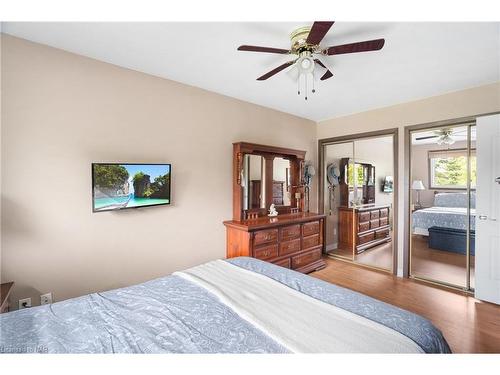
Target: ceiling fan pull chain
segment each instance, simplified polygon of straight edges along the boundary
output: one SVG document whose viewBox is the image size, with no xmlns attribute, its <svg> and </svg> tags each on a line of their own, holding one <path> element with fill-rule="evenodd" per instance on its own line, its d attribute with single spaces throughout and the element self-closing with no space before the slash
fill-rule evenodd
<svg viewBox="0 0 500 375">
<path fill-rule="evenodd" d="M 304 75 L 305 83 L 305 100 L 307 100 L 308 99 L 307 94 L 308 90 L 307 92 L 307 77 L 308 79 L 307 75 Z"/>
<path fill-rule="evenodd" d="M 312 93 L 313 93 L 317 92 L 315 90 L 315 80 L 314 73 L 315 72 L 311 73 L 312 77 Z"/>
<path fill-rule="evenodd" d="M 297 85 L 298 92 L 298 95 L 300 95 L 300 73 L 297 80 L 298 87 Z"/>
</svg>

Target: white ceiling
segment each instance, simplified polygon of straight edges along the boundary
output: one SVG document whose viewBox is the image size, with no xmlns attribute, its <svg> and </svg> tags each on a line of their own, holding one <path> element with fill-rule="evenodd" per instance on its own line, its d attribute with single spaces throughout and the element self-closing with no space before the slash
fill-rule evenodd
<svg viewBox="0 0 500 375">
<path fill-rule="evenodd" d="M 382 51 L 324 57 L 320 58 L 332 70 L 334 77 L 316 84 L 316 94 L 310 95 L 307 102 L 297 95 L 297 85 L 285 71 L 265 81 L 256 81 L 257 77 L 285 62 L 291 60 L 291 56 L 237 51 L 239 44 L 250 44 L 289 49 L 289 33 L 299 27 L 313 22 L 275 23 L 30 23 L 2 23 L 3 32 L 117 65 L 177 81 L 317 121 L 490 83 L 500 80 L 500 23 L 364 23 L 336 22 L 321 44 L 328 46 L 384 37 L 386 42 Z"/>
</svg>

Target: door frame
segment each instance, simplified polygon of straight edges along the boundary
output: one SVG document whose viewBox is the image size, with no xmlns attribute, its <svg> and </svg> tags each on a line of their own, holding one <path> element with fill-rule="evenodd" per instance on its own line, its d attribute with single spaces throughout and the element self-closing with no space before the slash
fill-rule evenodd
<svg viewBox="0 0 500 375">
<path fill-rule="evenodd" d="M 324 159 L 324 147 L 331 144 L 348 142 L 350 141 L 354 142 L 358 140 L 380 137 L 381 136 L 392 136 L 393 142 L 393 172 L 394 176 L 393 189 L 393 237 L 392 242 L 393 260 L 390 270 L 378 268 L 352 261 L 354 264 L 387 272 L 397 275 L 398 255 L 398 220 L 399 172 L 399 128 L 390 128 L 381 130 L 352 134 L 341 136 L 322 139 L 318 139 L 318 208 L 320 213 L 324 213 L 324 194 L 325 190 Z M 323 238 L 326 238 L 326 224 L 323 228 Z"/>
<path fill-rule="evenodd" d="M 406 172 L 404 178 L 404 208 L 405 212 L 404 219 L 403 264 L 403 276 L 406 278 L 413 278 L 417 280 L 453 289 L 472 294 L 474 292 L 470 288 L 470 239 L 469 241 L 470 232 L 468 229 L 467 233 L 467 246 L 466 271 L 468 275 L 465 288 L 458 287 L 455 285 L 436 280 L 419 277 L 411 277 L 410 273 L 411 261 L 411 237 L 410 233 L 411 219 L 411 160 L 411 134 L 413 131 L 451 126 L 469 125 L 473 123 L 477 127 L 476 118 L 483 116 L 500 114 L 500 110 L 496 112 L 480 114 L 472 116 L 437 121 L 413 125 L 404 127 L 404 168 Z M 468 127 L 468 146 L 467 148 L 470 152 L 470 127 Z M 468 204 L 468 212 L 470 212 L 470 198 Z M 467 168 L 470 169 L 470 161 Z M 468 183 L 468 191 L 470 191 L 470 187 Z"/>
</svg>

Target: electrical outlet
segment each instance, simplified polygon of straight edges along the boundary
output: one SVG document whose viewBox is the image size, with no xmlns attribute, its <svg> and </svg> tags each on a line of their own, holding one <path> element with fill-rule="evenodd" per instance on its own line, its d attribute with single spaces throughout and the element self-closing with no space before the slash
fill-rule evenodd
<svg viewBox="0 0 500 375">
<path fill-rule="evenodd" d="M 32 306 L 31 299 L 32 298 L 26 298 L 24 299 L 20 299 L 19 302 L 19 310 L 31 307 Z"/>
<path fill-rule="evenodd" d="M 40 304 L 43 305 L 47 304 L 51 304 L 53 300 L 52 297 L 52 293 L 47 293 L 40 296 Z"/>
</svg>

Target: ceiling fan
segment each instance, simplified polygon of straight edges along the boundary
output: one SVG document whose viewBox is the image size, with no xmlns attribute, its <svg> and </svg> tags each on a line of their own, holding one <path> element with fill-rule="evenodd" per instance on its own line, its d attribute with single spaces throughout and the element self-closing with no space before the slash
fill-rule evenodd
<svg viewBox="0 0 500 375">
<path fill-rule="evenodd" d="M 327 71 L 320 78 L 322 81 L 332 77 L 333 74 L 327 66 L 314 55 L 330 56 L 335 55 L 362 52 L 380 50 L 384 45 L 385 39 L 378 39 L 327 47 L 319 46 L 322 40 L 334 23 L 334 21 L 315 21 L 313 25 L 299 28 L 293 31 L 290 35 L 291 45 L 290 49 L 285 49 L 247 45 L 242 45 L 237 49 L 240 51 L 246 51 L 272 53 L 290 55 L 296 55 L 295 59 L 285 63 L 257 78 L 260 81 L 266 80 L 288 67 L 294 65 L 297 69 L 299 73 L 298 80 L 300 85 L 300 77 L 305 76 L 305 98 L 307 101 L 307 77 L 312 76 L 313 87 L 312 92 L 315 93 L 313 72 L 316 64 Z M 298 92 L 300 96 L 300 86 Z"/>
<path fill-rule="evenodd" d="M 437 138 L 436 143 L 439 145 L 451 145 L 455 143 L 455 139 L 453 137 L 468 131 L 465 129 L 461 129 L 455 130 L 451 128 L 446 128 L 444 129 L 439 129 L 432 132 L 436 135 L 425 136 L 414 138 L 418 141 L 421 140 Z"/>
</svg>

